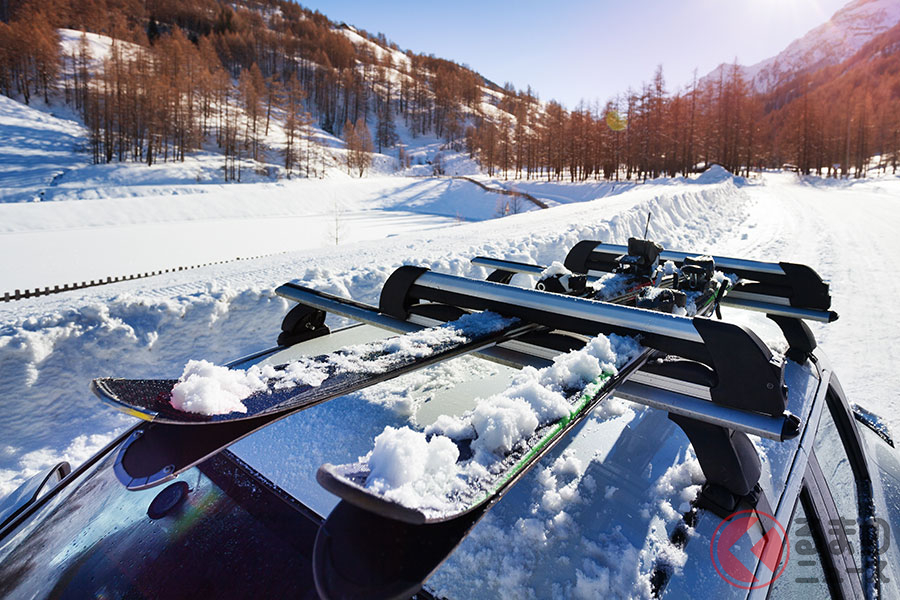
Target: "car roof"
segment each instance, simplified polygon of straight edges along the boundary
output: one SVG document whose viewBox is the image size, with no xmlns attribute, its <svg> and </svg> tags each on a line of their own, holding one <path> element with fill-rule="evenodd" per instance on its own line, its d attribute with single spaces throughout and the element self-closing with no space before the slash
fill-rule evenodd
<svg viewBox="0 0 900 600">
<path fill-rule="evenodd" d="M 733 595 L 736 590 L 716 575 L 709 554 L 709 539 L 721 519 L 708 512 L 698 520 L 694 537 L 705 541 L 692 541 L 680 549 L 670 540 L 705 480 L 685 434 L 663 412 L 614 398 L 606 400 L 503 498 L 429 580 L 429 587 L 439 595 L 454 598 L 494 596 L 541 597 L 587 594 L 592 590 L 619 589 L 625 597 L 648 595 L 653 569 L 666 569 L 675 574 L 666 590 L 675 596 L 703 581 L 705 591 Z M 461 412 L 474 405 L 474 398 L 502 390 L 515 370 L 473 357 L 463 357 L 312 408 L 271 425 L 232 446 L 232 452 L 291 495 L 324 517 L 338 501 L 315 482 L 315 473 L 320 464 L 353 462 L 371 450 L 374 439 L 386 427 L 423 427 L 443 412 Z M 782 442 L 752 438 L 763 463 L 761 485 L 774 506 L 782 493 L 801 438 Z M 326 337 L 237 363 L 244 367 L 256 362 L 281 363 L 302 354 L 315 354 L 391 334 L 367 325 L 337 331 Z M 785 370 L 789 410 L 807 422 L 819 381 L 812 363 L 802 366 L 789 361 Z M 757 560 L 749 553 L 745 564 Z"/>
</svg>

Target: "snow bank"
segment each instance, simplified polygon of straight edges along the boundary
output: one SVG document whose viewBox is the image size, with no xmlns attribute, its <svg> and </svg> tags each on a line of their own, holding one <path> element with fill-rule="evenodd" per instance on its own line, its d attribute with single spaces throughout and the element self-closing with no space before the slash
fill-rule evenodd
<svg viewBox="0 0 900 600">
<path fill-rule="evenodd" d="M 271 346 L 278 334 L 280 320 L 289 305 L 270 291 L 250 286 L 242 290 L 212 286 L 207 290 L 164 298 L 123 294 L 102 300 L 82 300 L 78 308 L 65 307 L 71 300 L 60 302 L 54 310 L 0 324 L 0 396 L 5 402 L 0 418 L 0 496 L 10 492 L 29 477 L 62 458 L 78 465 L 135 420 L 105 405 L 89 393 L 89 381 L 97 376 L 114 375 L 155 378 L 171 377 L 176 366 L 198 356 L 218 363 Z"/>
<path fill-rule="evenodd" d="M 714 164 L 707 169 L 698 177 L 693 180 L 697 183 L 704 184 L 718 183 L 732 179 L 735 176 L 720 165 Z"/>
<path fill-rule="evenodd" d="M 721 237 L 731 235 L 745 218 L 746 193 L 728 181 L 712 185 L 646 185 L 610 198 L 439 230 L 413 232 L 383 240 L 307 250 L 243 263 L 236 263 L 13 303 L 0 303 L 0 396 L 8 401 L 0 417 L 0 437 L 8 450 L 0 454 L 0 495 L 11 491 L 33 471 L 17 458 L 38 449 L 60 457 L 78 436 L 108 436 L 134 421 L 96 401 L 88 392 L 90 379 L 100 376 L 170 377 L 192 359 L 205 359 L 219 364 L 274 344 L 288 303 L 273 294 L 274 287 L 288 280 L 376 305 L 382 284 L 397 265 L 412 263 L 452 274 L 482 278 L 488 273 L 468 261 L 477 254 L 544 265 L 563 260 L 568 249 L 583 238 L 622 243 L 643 233 L 648 210 L 654 213 L 649 234 L 670 249 L 707 250 Z M 409 417 L 415 408 L 406 392 L 368 394 L 374 402 Z M 122 200 L 117 209 L 126 212 L 134 205 L 133 219 L 142 218 L 144 208 Z M 315 185 L 309 190 L 313 198 L 322 193 L 341 194 L 341 185 L 330 192 Z M 257 202 L 253 194 L 246 195 L 247 203 Z M 376 180 L 357 185 L 378 185 Z"/>
</svg>

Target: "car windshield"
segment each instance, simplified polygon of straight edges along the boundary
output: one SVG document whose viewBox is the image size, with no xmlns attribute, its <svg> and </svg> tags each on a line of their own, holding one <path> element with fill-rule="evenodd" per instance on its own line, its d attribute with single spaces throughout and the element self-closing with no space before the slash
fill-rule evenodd
<svg viewBox="0 0 900 600">
<path fill-rule="evenodd" d="M 41 514 L 6 539 L 0 550 L 0 597 L 105 598 L 241 597 L 316 598 L 311 575 L 311 543 L 319 523 L 316 517 L 254 476 L 226 452 L 181 475 L 173 486 L 183 486 L 188 492 L 177 505 L 161 513 L 150 508 L 156 497 L 174 493 L 166 485 L 132 493 L 116 480 L 112 467 L 117 455 L 114 451 L 40 510 Z"/>
</svg>

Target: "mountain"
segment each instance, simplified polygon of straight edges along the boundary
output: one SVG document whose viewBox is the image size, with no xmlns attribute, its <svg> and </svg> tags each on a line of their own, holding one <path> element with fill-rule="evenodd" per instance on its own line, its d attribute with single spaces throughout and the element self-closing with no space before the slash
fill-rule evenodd
<svg viewBox="0 0 900 600">
<path fill-rule="evenodd" d="M 755 91 L 762 93 L 769 92 L 801 74 L 814 72 L 822 68 L 840 63 L 851 57 L 869 41 L 900 23 L 900 3 L 896 0 L 854 0 L 838 11 L 827 21 L 793 42 L 777 55 L 750 66 L 739 66 L 742 75 Z M 723 73 L 726 77 L 733 65 L 723 63 L 701 80 L 717 81 Z"/>
</svg>

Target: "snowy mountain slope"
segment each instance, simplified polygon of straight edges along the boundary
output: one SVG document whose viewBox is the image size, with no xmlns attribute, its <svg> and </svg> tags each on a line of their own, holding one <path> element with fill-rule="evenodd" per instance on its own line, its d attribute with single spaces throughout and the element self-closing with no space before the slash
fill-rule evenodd
<svg viewBox="0 0 900 600">
<path fill-rule="evenodd" d="M 0 97 L 0 137 L 5 143 L 2 149 L 4 159 L 0 164 L 0 202 L 87 199 L 122 196 L 178 194 L 208 191 L 208 184 L 223 184 L 223 155 L 210 138 L 200 150 L 188 154 L 184 161 L 157 163 L 150 167 L 136 163 L 90 164 L 88 133 L 75 110 L 64 102 L 63 88 L 71 86 L 82 45 L 82 32 L 60 28 L 62 64 L 57 94 L 49 106 L 43 106 L 37 98 L 30 107 L 5 96 Z M 433 175 L 432 161 L 440 154 L 444 174 L 474 175 L 479 172 L 477 165 L 466 154 L 447 148 L 445 142 L 431 134 L 413 135 L 401 118 L 395 123 L 398 145 L 373 154 L 368 175 Z M 344 140 L 313 125 L 310 132 L 314 142 L 309 150 L 304 142 L 300 144 L 299 171 L 294 178 L 349 178 Z M 268 134 L 262 137 L 263 152 L 259 164 L 245 158 L 240 182 L 278 181 L 285 178 L 283 152 L 286 141 L 283 125 L 283 110 L 274 107 Z M 89 70 L 96 77 L 116 42 L 126 59 L 140 50 L 135 44 L 88 32 L 84 37 Z M 399 70 L 410 62 L 402 51 L 384 47 L 347 28 L 338 28 L 353 43 L 384 59 L 390 58 L 392 66 L 386 69 L 387 77 L 396 83 L 407 76 Z M 401 147 L 408 158 L 409 169 L 399 163 L 398 152 Z M 376 117 L 371 113 L 368 126 L 374 131 Z M 232 110 L 243 111 L 241 107 L 233 105 Z"/>
<path fill-rule="evenodd" d="M 805 72 L 811 72 L 823 67 L 839 63 L 855 54 L 867 42 L 900 22 L 900 4 L 894 0 L 855 0 L 836 12 L 829 21 L 813 29 L 792 43 L 777 55 L 750 66 L 739 66 L 742 75 L 752 88 L 761 93 L 772 91 L 778 86 Z M 723 63 L 700 81 L 717 82 L 720 78 L 729 76 L 732 65 Z"/>
<path fill-rule="evenodd" d="M 41 199 L 44 191 L 57 185 L 61 177 L 73 170 L 87 167 L 89 159 L 87 154 L 76 151 L 86 142 L 86 133 L 81 124 L 72 118 L 60 117 L 34 107 L 26 106 L 0 94 L 0 137 L 4 141 L 0 148 L 0 203 Z"/>
</svg>

